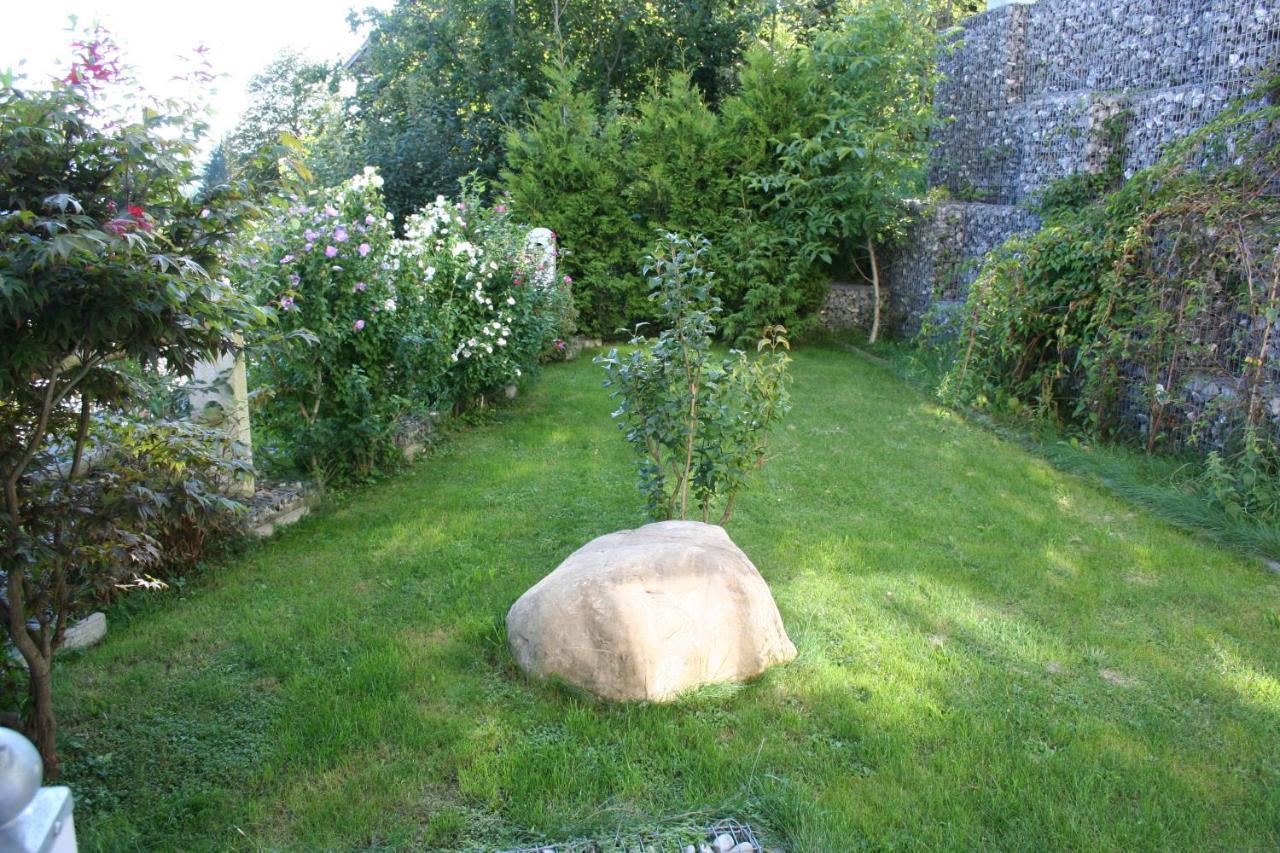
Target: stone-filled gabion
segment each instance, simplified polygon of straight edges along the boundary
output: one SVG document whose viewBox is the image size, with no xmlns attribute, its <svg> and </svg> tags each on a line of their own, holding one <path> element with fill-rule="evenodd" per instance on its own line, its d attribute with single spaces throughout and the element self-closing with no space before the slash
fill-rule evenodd
<svg viewBox="0 0 1280 853">
<path fill-rule="evenodd" d="M 1103 121 L 1123 109 L 1133 114 L 1124 139 L 1126 175 L 1153 163 L 1167 144 L 1208 123 L 1232 98 L 1251 89 L 1266 69 L 1280 62 L 1280 0 L 1041 0 L 1030 5 L 1009 5 L 971 18 L 941 59 L 945 79 L 936 97 L 941 122 L 929 168 L 930 185 L 946 188 L 953 200 L 922 218 L 888 264 L 887 279 L 893 313 L 905 332 L 914 332 L 935 299 L 945 303 L 964 299 L 976 259 L 1012 234 L 1037 225 L 1032 210 L 1039 194 L 1055 180 L 1080 171 L 1097 171 L 1112 152 L 1102 138 Z"/>
</svg>

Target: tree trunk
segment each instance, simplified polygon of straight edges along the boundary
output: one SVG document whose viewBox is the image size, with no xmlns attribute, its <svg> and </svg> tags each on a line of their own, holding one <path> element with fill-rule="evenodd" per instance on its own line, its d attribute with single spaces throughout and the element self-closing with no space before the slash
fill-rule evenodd
<svg viewBox="0 0 1280 853">
<path fill-rule="evenodd" d="M 53 709 L 51 687 L 51 673 L 52 651 L 47 655 L 37 645 L 26 625 L 26 611 L 23 587 L 24 578 L 20 567 L 13 567 L 6 580 L 7 603 L 4 609 L 8 620 L 7 629 L 11 640 L 27 665 L 29 676 L 29 689 L 33 704 L 32 716 L 26 721 L 27 734 L 36 746 L 43 759 L 45 779 L 57 778 L 59 762 L 56 752 L 56 723 Z"/>
<path fill-rule="evenodd" d="M 41 756 L 44 768 L 44 777 L 46 781 L 56 779 L 60 768 L 60 762 L 56 752 L 56 723 L 52 699 L 50 662 L 42 657 L 37 662 L 29 663 L 29 686 L 34 709 L 32 716 L 27 724 L 28 734 Z"/>
<path fill-rule="evenodd" d="M 874 344 L 878 338 L 881 320 L 881 295 L 877 259 L 873 240 L 868 236 L 867 243 L 872 273 L 873 297 L 873 322 L 869 338 L 869 343 Z"/>
</svg>

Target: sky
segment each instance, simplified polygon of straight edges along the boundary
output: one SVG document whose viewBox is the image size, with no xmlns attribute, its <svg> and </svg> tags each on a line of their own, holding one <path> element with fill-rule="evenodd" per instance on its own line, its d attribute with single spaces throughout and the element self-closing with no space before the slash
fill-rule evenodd
<svg viewBox="0 0 1280 853">
<path fill-rule="evenodd" d="M 181 66 L 175 57 L 203 44 L 219 78 L 206 101 L 214 110 L 211 136 L 215 138 L 230 130 L 246 104 L 245 89 L 250 78 L 288 47 L 311 58 L 326 61 L 348 58 L 361 44 L 364 35 L 353 33 L 345 18 L 351 8 L 390 8 L 392 0 L 131 0 L 0 0 L 0 68 L 26 74 L 29 84 L 66 74 L 71 56 L 67 27 L 72 14 L 83 24 L 100 23 L 112 32 L 143 88 L 154 95 L 174 94 L 171 78 Z"/>
</svg>

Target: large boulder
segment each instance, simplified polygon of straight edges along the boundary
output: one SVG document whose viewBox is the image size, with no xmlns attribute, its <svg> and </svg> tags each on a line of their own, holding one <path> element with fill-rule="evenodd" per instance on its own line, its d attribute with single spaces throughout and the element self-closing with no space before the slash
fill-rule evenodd
<svg viewBox="0 0 1280 853">
<path fill-rule="evenodd" d="M 517 600 L 507 615 L 508 638 L 519 666 L 535 676 L 557 676 L 609 700 L 663 701 L 703 684 L 749 679 L 774 664 L 795 658 L 796 650 L 787 635 L 768 587 L 754 565 L 719 526 L 687 521 L 667 521 L 601 536 L 579 549 Z"/>
</svg>

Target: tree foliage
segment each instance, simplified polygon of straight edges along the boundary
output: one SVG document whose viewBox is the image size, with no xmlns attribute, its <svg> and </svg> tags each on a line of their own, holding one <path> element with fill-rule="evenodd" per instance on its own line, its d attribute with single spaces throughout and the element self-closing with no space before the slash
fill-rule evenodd
<svg viewBox="0 0 1280 853">
<path fill-rule="evenodd" d="M 228 176 L 233 173 L 264 192 L 276 187 L 285 175 L 281 175 L 281 154 L 291 150 L 297 155 L 323 131 L 331 113 L 336 107 L 335 70 L 323 64 L 309 61 L 294 51 L 285 51 L 249 81 L 247 91 L 249 103 L 234 129 L 220 144 L 206 171 L 205 187 L 217 186 L 219 171 Z"/>
<path fill-rule="evenodd" d="M 757 347 L 762 354 L 754 358 L 741 351 L 732 351 L 727 358 L 717 358 L 712 348 L 719 303 L 712 294 L 713 273 L 703 266 L 709 243 L 703 238 L 666 234 L 647 260 L 645 270 L 662 328 L 654 340 L 645 340 L 638 328 L 631 353 L 621 354 L 615 349 L 596 360 L 609 374 L 606 382 L 619 406 L 613 415 L 642 460 L 639 469 L 640 487 L 655 519 L 685 519 L 694 511 L 707 523 L 715 507 L 721 506 L 720 525 L 730 520 L 736 499 L 752 471 L 764 465 L 770 433 L 790 406 L 786 388 L 787 342 L 782 327 L 767 328 Z"/>
<path fill-rule="evenodd" d="M 162 546 L 147 530 L 147 509 L 163 502 L 163 487 L 145 488 L 130 465 L 90 456 L 97 418 L 106 413 L 127 413 L 136 397 L 128 366 L 179 376 L 189 373 L 196 359 L 232 349 L 235 333 L 265 318 L 224 279 L 215 277 L 218 249 L 240 212 L 238 197 L 228 191 L 197 204 L 182 192 L 193 176 L 194 135 L 201 130 L 186 105 L 116 98 L 117 108 L 103 109 L 109 89 L 133 90 L 109 38 L 99 31 L 76 45 L 80 54 L 66 79 L 45 90 L 25 89 L 11 79 L 0 81 L 0 313 L 0 465 L 3 506 L 0 541 L 5 578 L 2 609 L 8 635 L 27 667 L 30 696 L 29 728 L 51 776 L 57 769 L 51 687 L 51 660 L 87 591 L 117 584 L 157 562 Z M 195 444 L 180 442 L 141 464 L 190 466 L 188 478 L 199 478 L 207 469 Z M 197 65 L 191 82 L 207 82 L 207 70 Z"/>
<path fill-rule="evenodd" d="M 930 129 L 933 123 L 932 97 L 936 78 L 936 35 L 930 25 L 932 8 L 922 2 L 873 0 L 859 7 L 838 29 L 821 34 L 806 57 L 818 120 L 810 132 L 795 133 L 785 142 L 779 171 L 757 178 L 757 186 L 768 194 L 805 257 L 830 263 L 838 257 L 852 258 L 864 245 L 876 294 L 872 340 L 878 331 L 880 295 L 876 245 L 897 239 L 908 217 L 903 200 L 923 190 Z"/>
<path fill-rule="evenodd" d="M 579 84 L 602 103 L 616 93 L 623 100 L 633 99 L 671 71 L 684 70 L 712 104 L 720 101 L 732 79 L 731 68 L 761 19 L 765 5 L 755 0 L 660 0 L 654 4 L 626 0 L 401 0 L 390 12 L 371 12 L 372 34 L 356 69 L 360 83 L 354 100 L 357 127 L 349 138 L 360 146 L 365 159 L 388 176 L 387 205 L 401 218 L 439 194 L 451 194 L 461 177 L 474 171 L 486 178 L 496 177 L 503 160 L 507 128 L 523 123 L 530 103 L 549 92 L 542 68 L 549 62 L 579 68 Z"/>
</svg>

